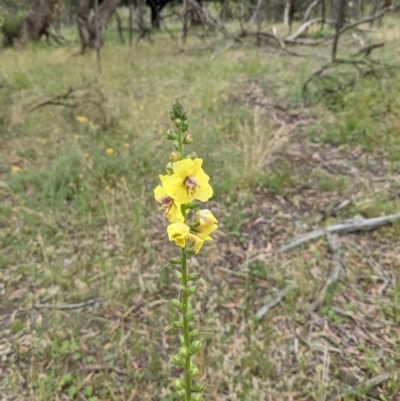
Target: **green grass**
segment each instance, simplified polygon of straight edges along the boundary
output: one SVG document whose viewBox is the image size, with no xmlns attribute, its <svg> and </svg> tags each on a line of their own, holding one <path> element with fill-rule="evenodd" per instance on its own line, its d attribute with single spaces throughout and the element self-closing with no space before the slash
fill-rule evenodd
<svg viewBox="0 0 400 401">
<path fill-rule="evenodd" d="M 170 102 L 177 97 L 186 102 L 191 114 L 191 129 L 195 140 L 193 148 L 203 159 L 215 192 L 211 207 L 221 223 L 217 240 L 207 246 L 201 259 L 205 280 L 199 291 L 200 321 L 206 343 L 198 358 L 208 399 L 262 401 L 267 393 L 275 400 L 283 400 L 290 394 L 312 400 L 326 400 L 330 390 L 344 385 L 332 372 L 349 366 L 369 378 L 383 372 L 395 373 L 399 354 L 399 338 L 390 322 L 399 322 L 399 287 L 398 260 L 389 251 L 398 237 L 398 224 L 366 236 L 391 284 L 374 312 L 388 328 L 391 347 L 363 349 L 351 344 L 354 356 L 338 343 L 329 343 L 318 324 L 308 327 L 304 313 L 326 280 L 331 264 L 324 241 L 309 244 L 300 252 L 270 256 L 281 244 L 321 222 L 319 207 L 328 209 L 350 197 L 352 206 L 340 213 L 347 218 L 359 213 L 369 217 L 398 212 L 397 177 L 399 173 L 399 98 L 395 84 L 399 74 L 361 80 L 354 90 L 341 92 L 306 110 L 302 107 L 301 84 L 320 65 L 317 59 L 272 56 L 251 44 L 226 51 L 211 60 L 212 50 L 179 52 L 175 42 L 162 32 L 155 35 L 153 44 L 143 42 L 132 48 L 120 44 L 112 31 L 102 52 L 103 75 L 97 77 L 95 53 L 79 56 L 75 33 L 67 33 L 74 42 L 63 48 L 36 43 L 20 50 L 3 50 L 0 74 L 0 136 L 0 214 L 0 281 L 3 346 L 11 349 L 10 358 L 2 362 L 1 390 L 22 399 L 117 400 L 172 400 L 170 382 L 176 371 L 169 365 L 169 356 L 177 345 L 174 334 L 165 330 L 176 317 L 164 300 L 176 296 L 172 271 L 158 272 L 175 250 L 167 241 L 164 225 L 153 199 L 153 190 L 168 160 L 169 145 L 162 135 L 171 125 L 167 117 Z M 332 308 L 340 304 L 363 305 L 350 312 L 364 314 L 368 325 L 370 300 L 380 301 L 377 293 L 382 283 L 372 270 L 364 277 L 369 260 L 345 242 L 344 279 L 332 288 L 318 311 L 334 331 L 353 321 Z M 264 318 L 255 322 L 253 314 L 293 279 L 298 286 Z M 359 175 L 327 171 L 320 161 L 333 152 L 360 171 Z M 252 84 L 259 89 L 262 100 L 289 108 L 286 112 L 260 110 L 248 89 Z M 70 87 L 77 89 L 69 100 L 74 107 L 44 105 L 31 112 L 32 107 L 68 91 Z M 395 53 L 395 26 L 386 28 L 388 44 L 381 52 L 384 59 Z M 100 300 L 91 308 L 59 310 L 55 305 L 81 302 L 91 298 Z M 394 378 L 383 387 L 388 400 L 400 390 Z M 304 124 L 293 124 L 291 112 L 306 118 Z M 188 49 L 201 43 L 195 36 L 189 38 Z M 342 349 L 342 353 L 325 354 L 330 346 Z M 292 157 L 300 152 L 306 158 L 300 162 Z M 86 116 L 90 122 L 78 123 L 77 116 Z M 356 399 L 350 388 L 347 399 Z"/>
</svg>

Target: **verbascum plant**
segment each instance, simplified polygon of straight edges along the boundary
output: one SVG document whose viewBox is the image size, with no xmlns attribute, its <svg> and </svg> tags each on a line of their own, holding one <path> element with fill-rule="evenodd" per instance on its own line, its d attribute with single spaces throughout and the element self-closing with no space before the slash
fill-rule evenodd
<svg viewBox="0 0 400 401">
<path fill-rule="evenodd" d="M 173 299 L 169 302 L 181 313 L 181 318 L 173 323 L 172 328 L 180 330 L 179 338 L 181 345 L 177 353 L 171 357 L 172 364 L 183 368 L 183 377 L 176 379 L 173 384 L 179 398 L 186 401 L 201 401 L 204 385 L 194 379 L 200 375 L 198 367 L 191 360 L 192 356 L 202 349 L 202 343 L 199 330 L 192 327 L 195 317 L 191 302 L 194 295 L 198 289 L 198 285 L 192 284 L 201 278 L 200 272 L 188 272 L 188 257 L 193 258 L 199 253 L 205 241 L 212 241 L 211 235 L 218 227 L 216 219 L 209 209 L 200 209 L 200 204 L 209 200 L 213 194 L 213 190 L 209 182 L 209 177 L 202 169 L 203 160 L 194 152 L 186 153 L 185 146 L 192 144 L 193 138 L 189 132 L 189 124 L 188 113 L 184 105 L 179 101 L 175 101 L 172 105 L 170 112 L 170 118 L 176 127 L 176 131 L 167 130 L 166 138 L 172 142 L 175 150 L 168 155 L 170 160 L 166 168 L 167 174 L 159 176 L 161 183 L 155 188 L 154 193 L 156 201 L 160 206 L 164 216 L 170 223 L 167 228 L 168 239 L 181 249 L 181 255 L 170 260 L 168 264 L 181 267 L 175 272 L 180 284 L 178 298 Z"/>
</svg>

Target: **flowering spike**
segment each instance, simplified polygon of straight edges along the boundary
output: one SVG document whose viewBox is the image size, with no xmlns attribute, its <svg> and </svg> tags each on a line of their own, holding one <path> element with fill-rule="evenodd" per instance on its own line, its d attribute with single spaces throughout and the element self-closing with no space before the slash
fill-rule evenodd
<svg viewBox="0 0 400 401">
<path fill-rule="evenodd" d="M 189 273 L 189 267 L 187 261 L 187 256 L 192 256 L 199 253 L 205 241 L 211 241 L 210 235 L 218 228 L 218 221 L 208 209 L 198 210 L 199 203 L 208 201 L 213 196 L 213 190 L 209 182 L 209 177 L 202 168 L 203 161 L 194 151 L 186 155 L 185 146 L 193 143 L 193 137 L 189 130 L 189 115 L 187 109 L 181 101 L 173 101 L 170 111 L 169 116 L 176 127 L 176 132 L 168 129 L 165 133 L 166 139 L 171 141 L 174 149 L 169 155 L 170 162 L 166 166 L 167 175 L 159 175 L 161 183 L 154 191 L 154 195 L 165 217 L 170 223 L 167 228 L 168 238 L 177 246 L 181 248 L 181 258 L 171 258 L 168 264 L 180 266 L 180 270 L 174 271 L 179 283 L 180 299 L 172 299 L 169 303 L 182 313 L 180 319 L 172 323 L 172 327 L 180 330 L 178 337 L 181 344 L 178 353 L 172 356 L 171 363 L 184 369 L 184 378 L 175 380 L 173 386 L 177 392 L 178 397 L 186 401 L 202 401 L 201 391 L 205 387 L 200 383 L 194 384 L 192 379 L 200 374 L 199 369 L 191 362 L 191 356 L 198 352 L 202 349 L 202 344 L 198 339 L 200 335 L 199 329 L 190 330 L 195 317 L 189 301 L 190 297 L 198 291 L 198 285 L 188 286 L 189 281 L 198 281 L 202 276 L 198 273 Z M 195 263 L 195 269 L 201 268 L 195 258 L 191 258 Z"/>
</svg>

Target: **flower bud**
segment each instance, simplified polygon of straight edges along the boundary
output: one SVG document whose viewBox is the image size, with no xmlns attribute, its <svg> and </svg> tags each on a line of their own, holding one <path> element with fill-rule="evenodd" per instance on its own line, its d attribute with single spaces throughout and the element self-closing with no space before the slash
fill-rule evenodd
<svg viewBox="0 0 400 401">
<path fill-rule="evenodd" d="M 172 120 L 179 119 L 177 118 L 184 120 L 182 121 L 186 121 L 188 118 L 188 112 L 185 106 L 182 101 L 176 100 L 172 103 L 170 111 L 170 119 Z"/>
<path fill-rule="evenodd" d="M 177 134 L 172 131 L 168 129 L 165 133 L 166 134 L 164 134 L 167 140 L 176 140 L 177 138 Z"/>
<path fill-rule="evenodd" d="M 173 163 L 171 162 L 169 162 L 166 167 L 166 171 L 170 174 L 174 173 L 173 172 Z"/>
<path fill-rule="evenodd" d="M 188 372 L 191 378 L 199 376 L 200 373 L 199 370 L 196 366 L 192 366 L 192 368 L 191 366 Z"/>
<path fill-rule="evenodd" d="M 192 159 L 192 160 L 197 158 L 198 156 L 196 152 L 192 151 L 192 152 L 188 154 L 185 158 L 189 158 Z"/>
<path fill-rule="evenodd" d="M 182 122 L 181 129 L 182 132 L 186 132 L 189 128 L 189 122 L 187 120 L 183 120 Z"/>
<path fill-rule="evenodd" d="M 179 335 L 179 339 L 181 343 L 181 344 L 185 344 L 184 336 L 181 334 Z"/>
<path fill-rule="evenodd" d="M 182 358 L 186 358 L 189 354 L 189 352 L 187 348 L 188 347 L 183 346 L 181 347 L 180 348 L 178 353 Z"/>
<path fill-rule="evenodd" d="M 182 303 L 177 299 L 171 299 L 170 301 L 171 305 L 181 310 L 182 310 Z"/>
<path fill-rule="evenodd" d="M 184 399 L 185 399 L 186 393 L 186 391 L 182 389 L 182 390 L 177 391 L 177 394 L 179 398 Z M 193 400 L 193 397 L 192 398 Z"/>
<path fill-rule="evenodd" d="M 202 394 L 200 393 L 196 393 L 192 394 L 192 398 L 191 396 L 192 401 L 202 401 L 203 399 Z"/>
<path fill-rule="evenodd" d="M 197 329 L 192 330 L 189 334 L 189 338 L 192 339 L 197 339 L 200 335 L 200 331 Z"/>
<path fill-rule="evenodd" d="M 182 328 L 183 326 L 183 322 L 181 321 L 175 321 L 172 323 L 172 327 L 175 328 Z"/>
<path fill-rule="evenodd" d="M 183 144 L 188 145 L 192 144 L 193 142 L 193 136 L 189 133 L 187 134 L 186 134 L 183 140 Z"/>
<path fill-rule="evenodd" d="M 175 355 L 171 358 L 172 365 L 173 364 L 177 366 L 182 366 L 184 363 L 184 361 L 180 355 L 177 354 Z"/>
<path fill-rule="evenodd" d="M 182 120 L 178 118 L 174 120 L 174 123 L 177 128 L 181 127 L 182 124 Z"/>
<path fill-rule="evenodd" d="M 201 277 L 202 276 L 198 273 L 191 273 L 190 275 L 189 273 L 188 280 L 191 281 L 196 281 L 200 279 Z"/>
<path fill-rule="evenodd" d="M 193 248 L 189 247 L 191 246 L 186 246 L 184 249 L 184 253 L 185 251 L 186 255 L 190 256 L 194 256 L 196 253 Z"/>
<path fill-rule="evenodd" d="M 171 264 L 181 265 L 182 261 L 180 257 L 175 257 L 177 258 L 171 258 L 169 262 Z"/>
<path fill-rule="evenodd" d="M 200 341 L 196 340 L 191 344 L 190 350 L 192 355 L 198 352 L 202 349 L 202 343 Z"/>
<path fill-rule="evenodd" d="M 186 319 L 189 321 L 193 321 L 195 316 L 193 311 L 191 311 L 186 314 Z"/>
<path fill-rule="evenodd" d="M 173 386 L 176 391 L 179 391 L 185 388 L 185 382 L 181 379 L 180 378 L 176 379 L 173 383 Z"/>
<path fill-rule="evenodd" d="M 192 388 L 192 392 L 197 393 L 199 393 L 203 391 L 204 389 L 204 385 L 201 383 L 198 383 L 194 384 Z M 193 395 L 192 398 L 193 400 Z"/>
<path fill-rule="evenodd" d="M 182 278 L 182 273 L 178 271 L 175 271 L 175 274 L 178 280 L 181 280 Z"/>
<path fill-rule="evenodd" d="M 171 162 L 175 162 L 179 160 L 180 156 L 179 155 L 176 151 L 172 151 L 174 152 L 169 153 L 169 158 Z"/>
<path fill-rule="evenodd" d="M 188 296 L 189 296 L 193 294 L 197 291 L 198 287 L 197 285 L 195 286 L 193 286 L 187 289 L 189 290 L 187 290 Z"/>
</svg>

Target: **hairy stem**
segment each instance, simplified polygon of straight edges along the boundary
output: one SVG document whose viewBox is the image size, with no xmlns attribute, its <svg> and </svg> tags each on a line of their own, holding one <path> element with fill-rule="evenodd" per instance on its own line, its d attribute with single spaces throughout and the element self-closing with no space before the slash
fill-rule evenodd
<svg viewBox="0 0 400 401">
<path fill-rule="evenodd" d="M 187 259 L 187 255 L 182 248 L 182 285 L 185 289 L 183 292 L 182 308 L 183 320 L 183 329 L 184 343 L 185 347 L 189 350 L 190 349 L 189 326 L 189 322 L 187 318 L 188 308 L 188 295 L 187 291 L 188 285 Z M 185 363 L 184 367 L 185 373 L 186 395 L 186 401 L 191 401 L 191 378 L 189 374 L 190 364 L 190 354 L 188 354 L 185 359 Z"/>
<path fill-rule="evenodd" d="M 178 147 L 179 145 L 178 151 L 180 156 L 180 160 L 182 160 L 184 156 L 183 155 L 183 144 L 182 135 L 182 131 L 181 127 L 178 127 Z"/>
</svg>

